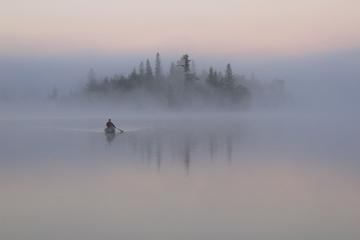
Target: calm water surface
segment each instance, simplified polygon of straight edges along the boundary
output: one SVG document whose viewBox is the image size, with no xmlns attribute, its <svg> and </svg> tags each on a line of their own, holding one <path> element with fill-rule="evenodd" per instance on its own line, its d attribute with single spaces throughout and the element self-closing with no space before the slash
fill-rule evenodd
<svg viewBox="0 0 360 240">
<path fill-rule="evenodd" d="M 99 116 L 75 117 L 33 117 L 21 116 L 2 118 L 0 122 L 0 240 L 105 240 L 122 239 L 126 240 L 211 239 L 252 239 L 257 240 L 302 239 L 351 240 L 360 239 L 360 143 L 358 121 L 348 116 L 308 115 L 300 118 L 295 114 L 244 114 L 239 116 L 229 115 L 182 116 L 178 115 L 154 116 L 113 116 L 114 123 L 128 132 L 114 136 L 106 136 L 103 132 L 104 118 Z"/>
</svg>

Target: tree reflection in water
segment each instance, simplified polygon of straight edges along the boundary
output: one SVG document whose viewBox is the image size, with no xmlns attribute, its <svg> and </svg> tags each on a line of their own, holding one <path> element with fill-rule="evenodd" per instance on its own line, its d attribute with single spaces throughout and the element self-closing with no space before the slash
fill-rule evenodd
<svg viewBox="0 0 360 240">
<path fill-rule="evenodd" d="M 239 146 L 239 140 L 243 134 L 241 129 L 231 130 L 226 130 L 226 128 L 212 128 L 200 127 L 198 128 L 183 128 L 179 129 L 171 128 L 157 128 L 136 132 L 125 133 L 116 137 L 116 135 L 106 135 L 106 140 L 118 149 L 131 155 L 134 161 L 140 160 L 142 164 L 149 166 L 156 166 L 157 170 L 161 171 L 163 165 L 172 165 L 180 162 L 188 175 L 192 165 L 202 161 L 216 162 L 217 161 L 226 161 L 229 166 L 234 159 L 234 152 Z"/>
</svg>

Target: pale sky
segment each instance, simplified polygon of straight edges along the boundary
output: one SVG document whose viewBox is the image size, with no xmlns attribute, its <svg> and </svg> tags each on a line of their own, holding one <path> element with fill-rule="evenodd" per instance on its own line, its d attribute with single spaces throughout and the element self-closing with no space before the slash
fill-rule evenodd
<svg viewBox="0 0 360 240">
<path fill-rule="evenodd" d="M 168 50 L 205 53 L 211 52 L 225 54 L 229 53 L 288 54 L 303 54 L 360 48 L 360 0 L 215 0 L 76 0 L 0 0 L 0 51 L 8 53 L 58 53 L 92 51 L 101 53 L 131 51 L 147 51 Z"/>
</svg>

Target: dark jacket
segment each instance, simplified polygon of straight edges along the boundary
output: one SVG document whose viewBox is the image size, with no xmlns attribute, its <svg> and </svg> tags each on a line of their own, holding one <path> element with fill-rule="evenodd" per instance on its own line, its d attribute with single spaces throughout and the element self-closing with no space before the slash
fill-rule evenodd
<svg viewBox="0 0 360 240">
<path fill-rule="evenodd" d="M 108 128 L 112 128 L 110 127 L 115 128 L 116 128 L 114 124 L 112 122 L 108 121 L 106 124 L 107 129 Z"/>
</svg>

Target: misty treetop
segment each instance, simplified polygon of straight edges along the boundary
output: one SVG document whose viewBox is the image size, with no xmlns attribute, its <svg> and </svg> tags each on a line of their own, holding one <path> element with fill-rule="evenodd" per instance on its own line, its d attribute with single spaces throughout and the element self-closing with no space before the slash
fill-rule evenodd
<svg viewBox="0 0 360 240">
<path fill-rule="evenodd" d="M 153 104 L 170 107 L 209 107 L 213 106 L 228 107 L 232 108 L 237 107 L 243 108 L 248 106 L 252 98 L 253 94 L 260 91 L 260 86 L 255 79 L 248 79 L 241 75 L 234 74 L 230 63 L 226 65 L 224 72 L 216 70 L 211 66 L 208 70 L 198 74 L 196 71 L 195 61 L 191 60 L 189 55 L 185 54 L 177 61 L 171 63 L 168 72 L 164 73 L 160 56 L 157 52 L 154 64 L 148 59 L 139 63 L 127 76 L 119 74 L 99 79 L 97 78 L 94 70 L 90 69 L 87 77 L 88 81 L 85 87 L 85 96 L 90 100 L 113 100 L 121 103 L 139 106 L 145 106 Z M 276 81 L 276 84 L 278 89 L 283 89 L 283 82 Z"/>
</svg>

